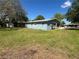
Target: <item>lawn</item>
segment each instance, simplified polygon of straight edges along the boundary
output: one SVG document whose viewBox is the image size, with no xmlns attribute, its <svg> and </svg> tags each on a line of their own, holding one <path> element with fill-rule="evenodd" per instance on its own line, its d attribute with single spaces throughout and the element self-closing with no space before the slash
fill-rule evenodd
<svg viewBox="0 0 79 59">
<path fill-rule="evenodd" d="M 10 48 L 17 48 L 19 45 L 19 47 L 26 46 L 30 44 L 32 45 L 33 44 L 40 44 L 42 47 L 43 45 L 51 49 L 55 48 L 56 49 L 63 50 L 61 51 L 66 51 L 66 53 L 70 59 L 79 59 L 78 54 L 79 56 L 79 30 L 53 30 L 49 31 L 35 30 L 28 29 L 22 28 L 24 29 L 10 29 L 12 30 L 8 29 L 10 30 L 6 29 L 2 30 L 4 29 L 0 29 L 0 53 L 3 49 Z"/>
</svg>

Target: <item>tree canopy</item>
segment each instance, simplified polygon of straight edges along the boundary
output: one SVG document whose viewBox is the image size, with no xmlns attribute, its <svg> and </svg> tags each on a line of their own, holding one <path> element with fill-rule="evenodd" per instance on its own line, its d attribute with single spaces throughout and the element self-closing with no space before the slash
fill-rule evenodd
<svg viewBox="0 0 79 59">
<path fill-rule="evenodd" d="M 65 18 L 63 14 L 59 13 L 56 13 L 54 16 L 54 18 L 58 20 L 59 21 L 60 21 Z"/>
<path fill-rule="evenodd" d="M 33 20 L 44 20 L 46 18 L 44 16 L 40 15 L 39 15 Z"/>
<path fill-rule="evenodd" d="M 19 0 L 0 0 L 0 16 L 1 14 L 0 18 L 3 19 L 4 17 L 4 21 L 7 16 L 10 20 L 9 19 L 10 22 L 14 19 L 18 21 L 26 21 L 24 20 L 26 16 L 25 17 L 25 12 L 22 8 L 20 4 Z"/>
<path fill-rule="evenodd" d="M 67 20 L 72 22 L 73 23 L 78 22 L 79 24 L 79 0 L 74 0 L 71 7 L 69 9 L 66 15 L 67 16 Z"/>
</svg>

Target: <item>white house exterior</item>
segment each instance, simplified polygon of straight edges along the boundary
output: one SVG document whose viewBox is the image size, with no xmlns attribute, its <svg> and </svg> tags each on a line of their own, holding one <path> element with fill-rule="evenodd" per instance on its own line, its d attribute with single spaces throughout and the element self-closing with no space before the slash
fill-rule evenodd
<svg viewBox="0 0 79 59">
<path fill-rule="evenodd" d="M 30 29 L 34 29 L 45 30 L 51 30 L 56 28 L 59 23 L 58 21 L 50 20 L 37 20 L 35 21 L 30 21 L 25 24 L 25 28 L 26 27 Z"/>
<path fill-rule="evenodd" d="M 49 26 L 46 24 L 27 24 L 26 27 L 30 29 L 35 29 L 46 30 L 51 30 L 51 26 Z"/>
</svg>

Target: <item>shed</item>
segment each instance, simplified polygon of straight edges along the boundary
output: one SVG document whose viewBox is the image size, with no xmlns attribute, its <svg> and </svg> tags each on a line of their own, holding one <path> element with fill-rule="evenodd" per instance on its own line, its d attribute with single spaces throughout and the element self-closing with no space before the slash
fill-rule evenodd
<svg viewBox="0 0 79 59">
<path fill-rule="evenodd" d="M 34 21 L 30 21 L 26 22 L 25 27 L 29 28 L 30 29 L 34 29 L 47 30 L 51 30 L 57 28 L 59 26 L 60 22 L 56 20 L 36 20 Z"/>
</svg>

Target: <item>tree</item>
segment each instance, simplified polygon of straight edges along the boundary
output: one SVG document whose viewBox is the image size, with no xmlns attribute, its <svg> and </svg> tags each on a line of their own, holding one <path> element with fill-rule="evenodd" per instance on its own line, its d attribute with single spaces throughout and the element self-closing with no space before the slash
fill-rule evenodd
<svg viewBox="0 0 79 59">
<path fill-rule="evenodd" d="M 65 18 L 64 15 L 63 15 L 60 13 L 56 13 L 54 17 L 55 18 L 60 22 L 61 22 L 61 20 Z"/>
<path fill-rule="evenodd" d="M 79 0 L 74 0 L 71 7 L 69 9 L 66 15 L 67 16 L 67 20 L 73 22 L 71 23 L 75 23 L 78 22 L 79 24 Z"/>
<path fill-rule="evenodd" d="M 63 21 L 61 21 L 61 24 L 64 25 L 66 23 Z"/>
<path fill-rule="evenodd" d="M 7 16 L 10 20 L 8 21 L 11 22 L 14 20 L 19 21 L 26 21 L 25 18 L 26 18 L 25 13 L 20 4 L 19 0 L 0 0 L 0 14 L 2 15 L 1 18 L 6 18 Z M 5 21 L 5 20 L 6 19 L 2 20 Z"/>
<path fill-rule="evenodd" d="M 44 16 L 40 15 L 39 15 L 33 20 L 41 20 L 45 19 Z"/>
</svg>

